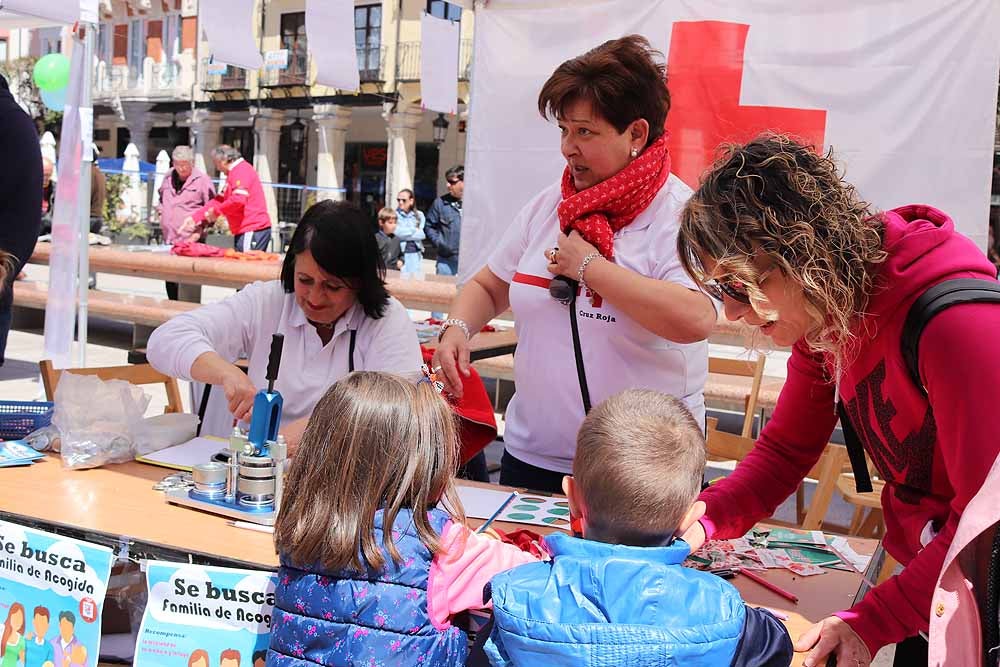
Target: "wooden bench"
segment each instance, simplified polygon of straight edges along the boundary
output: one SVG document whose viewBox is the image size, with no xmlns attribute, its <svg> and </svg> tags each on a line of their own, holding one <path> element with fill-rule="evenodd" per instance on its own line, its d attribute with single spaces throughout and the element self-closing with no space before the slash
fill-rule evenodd
<svg viewBox="0 0 1000 667">
<path fill-rule="evenodd" d="M 154 328 L 179 314 L 198 308 L 200 304 L 93 290 L 88 290 L 88 315 L 133 324 L 133 347 L 143 346 Z M 13 283 L 13 307 L 23 309 L 44 311 L 48 297 L 48 284 L 21 280 Z"/>
<path fill-rule="evenodd" d="M 743 378 L 727 375 L 710 374 L 704 390 L 706 405 L 713 408 L 743 411 L 744 399 L 750 388 L 750 378 Z M 504 355 L 472 362 L 481 377 L 514 382 L 514 355 Z M 758 409 L 768 412 L 773 411 L 784 382 L 783 378 L 765 375 L 762 381 L 758 401 Z"/>
</svg>

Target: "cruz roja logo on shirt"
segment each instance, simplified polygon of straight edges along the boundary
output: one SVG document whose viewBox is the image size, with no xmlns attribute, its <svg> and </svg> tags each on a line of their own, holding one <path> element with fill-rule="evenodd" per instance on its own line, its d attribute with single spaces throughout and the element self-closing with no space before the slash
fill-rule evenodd
<svg viewBox="0 0 1000 667">
<path fill-rule="evenodd" d="M 589 312 L 580 308 L 579 313 L 580 318 L 584 318 L 593 319 L 606 322 L 615 323 L 616 319 L 613 315 L 596 312 Z"/>
</svg>

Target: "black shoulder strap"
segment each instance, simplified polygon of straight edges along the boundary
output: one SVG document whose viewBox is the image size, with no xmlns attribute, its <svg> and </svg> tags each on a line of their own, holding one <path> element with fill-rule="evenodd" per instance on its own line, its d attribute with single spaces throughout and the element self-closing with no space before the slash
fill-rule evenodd
<svg viewBox="0 0 1000 667">
<path fill-rule="evenodd" d="M 355 371 L 355 352 L 357 329 L 350 329 L 349 352 L 349 374 Z"/>
<path fill-rule="evenodd" d="M 925 327 L 936 314 L 952 306 L 964 303 L 1000 303 L 1000 283 L 986 279 L 954 279 L 942 282 L 926 290 L 910 307 L 905 322 L 901 339 L 901 351 L 909 373 L 915 385 L 926 395 L 926 390 L 922 382 L 919 371 L 918 355 L 920 338 Z"/>
</svg>

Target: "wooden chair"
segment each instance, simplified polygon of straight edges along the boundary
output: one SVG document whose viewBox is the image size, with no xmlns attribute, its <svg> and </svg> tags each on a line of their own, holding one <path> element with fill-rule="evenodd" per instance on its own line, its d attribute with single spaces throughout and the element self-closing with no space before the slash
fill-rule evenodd
<svg viewBox="0 0 1000 667">
<path fill-rule="evenodd" d="M 808 478 L 817 479 L 817 486 L 807 511 L 804 506 L 804 498 L 803 485 L 799 486 L 796 497 L 797 501 L 796 511 L 800 526 L 807 530 L 820 530 L 841 475 L 848 466 L 849 459 L 845 446 L 833 443 L 829 443 L 820 458 L 807 474 Z"/>
<path fill-rule="evenodd" d="M 760 388 L 764 370 L 765 360 L 763 355 L 758 354 L 755 360 L 730 359 L 717 357 L 709 357 L 708 364 L 709 373 L 751 378 L 751 384 L 749 392 L 744 396 L 744 421 L 741 433 L 742 438 L 750 438 L 753 434 L 753 425 L 758 403 Z"/>
<path fill-rule="evenodd" d="M 755 441 L 751 438 L 723 431 L 718 430 L 718 420 L 711 416 L 707 420 L 706 439 L 706 448 L 707 458 L 712 461 L 741 461 L 754 447 Z"/>
<path fill-rule="evenodd" d="M 166 388 L 167 400 L 166 413 L 179 413 L 184 411 L 178 384 L 176 378 L 165 375 L 157 371 L 151 366 L 147 364 L 105 367 L 66 369 L 59 370 L 54 368 L 50 360 L 42 360 L 39 365 L 47 400 L 52 401 L 61 374 L 65 371 L 80 375 L 93 375 L 103 380 L 124 380 L 135 385 L 158 384 L 163 383 Z"/>
<path fill-rule="evenodd" d="M 855 506 L 855 510 L 849 530 L 849 534 L 853 535 L 880 538 L 884 532 L 884 525 L 881 502 L 882 492 L 885 486 L 885 481 L 878 478 L 877 473 L 870 461 L 866 456 L 873 489 L 871 492 L 862 493 L 857 491 L 855 485 L 855 477 L 853 472 L 845 472 L 838 477 L 836 485 L 838 490 L 847 502 Z"/>
</svg>

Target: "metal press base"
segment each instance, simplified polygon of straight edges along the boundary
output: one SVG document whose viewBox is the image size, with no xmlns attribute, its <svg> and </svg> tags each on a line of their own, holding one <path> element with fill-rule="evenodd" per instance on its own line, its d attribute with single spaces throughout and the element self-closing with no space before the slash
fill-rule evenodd
<svg viewBox="0 0 1000 667">
<path fill-rule="evenodd" d="M 165 491 L 165 498 L 168 502 L 235 519 L 273 527 L 276 519 L 276 513 L 271 509 L 261 509 L 237 505 L 223 500 L 209 500 L 191 497 L 190 489 L 171 489 Z"/>
</svg>

